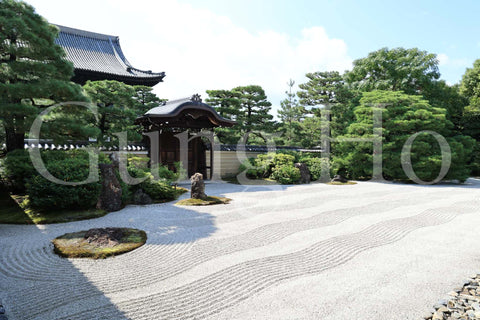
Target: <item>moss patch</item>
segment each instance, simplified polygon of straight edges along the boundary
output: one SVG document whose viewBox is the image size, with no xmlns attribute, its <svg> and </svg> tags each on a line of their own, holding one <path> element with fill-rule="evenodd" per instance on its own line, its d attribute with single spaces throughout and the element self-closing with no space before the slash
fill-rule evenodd
<svg viewBox="0 0 480 320">
<path fill-rule="evenodd" d="M 214 204 L 227 204 L 233 199 L 223 197 L 209 196 L 204 200 L 200 199 L 191 199 L 193 198 L 181 200 L 176 203 L 176 205 L 193 206 L 216 205 Z"/>
<path fill-rule="evenodd" d="M 345 183 L 334 181 L 336 182 L 329 182 L 326 184 L 331 185 L 354 185 L 358 183 L 353 181 L 348 181 Z"/>
<path fill-rule="evenodd" d="M 43 224 L 60 223 L 76 221 L 101 217 L 107 214 L 107 212 L 103 210 L 92 209 L 84 210 L 77 210 L 47 211 L 44 212 L 36 210 L 30 207 L 28 197 L 26 196 L 11 195 L 7 192 L 0 192 L 0 223 L 5 224 Z"/>
<path fill-rule="evenodd" d="M 117 255 L 131 251 L 145 244 L 147 237 L 145 232 L 141 230 L 128 228 L 120 228 L 123 233 L 118 245 L 112 246 L 100 246 L 90 243 L 84 239 L 85 235 L 88 230 L 65 234 L 53 240 L 54 248 L 55 253 L 63 257 L 76 258 L 84 258 L 103 259 L 112 256 Z"/>
<path fill-rule="evenodd" d="M 175 190 L 175 196 L 178 197 L 183 194 L 190 191 L 190 190 L 185 188 L 176 186 L 175 188 L 174 186 Z"/>
</svg>

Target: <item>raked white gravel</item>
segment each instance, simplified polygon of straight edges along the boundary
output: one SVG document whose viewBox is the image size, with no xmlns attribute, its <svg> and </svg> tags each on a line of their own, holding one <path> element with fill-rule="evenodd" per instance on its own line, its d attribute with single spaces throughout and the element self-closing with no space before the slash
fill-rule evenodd
<svg viewBox="0 0 480 320">
<path fill-rule="evenodd" d="M 246 186 L 210 182 L 206 187 L 207 194 L 227 196 L 233 199 L 232 204 L 203 207 L 180 207 L 170 203 L 141 206 L 131 206 L 98 219 L 43 226 L 0 225 L 0 298 L 6 307 L 9 319 L 115 319 L 313 319 L 397 320 L 419 319 L 445 294 L 461 284 L 463 279 L 480 271 L 480 180 L 470 179 L 463 185 L 420 186 L 390 183 L 361 182 L 355 185 L 335 186 L 320 184 L 289 186 Z M 64 233 L 89 229 L 94 227 L 131 227 L 145 230 L 148 236 L 147 244 L 133 252 L 104 260 L 62 259 L 53 253 L 50 240 Z"/>
</svg>

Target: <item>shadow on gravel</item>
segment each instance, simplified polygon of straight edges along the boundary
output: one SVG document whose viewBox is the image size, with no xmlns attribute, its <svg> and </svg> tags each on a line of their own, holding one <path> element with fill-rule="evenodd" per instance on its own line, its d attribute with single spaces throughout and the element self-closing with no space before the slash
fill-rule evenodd
<svg viewBox="0 0 480 320">
<path fill-rule="evenodd" d="M 129 319 L 122 311 L 118 310 L 114 304 L 96 287 L 67 259 L 56 256 L 50 243 L 41 230 L 36 226 L 4 225 L 0 224 L 0 241 L 1 245 L 0 264 L 0 291 L 7 316 L 17 320 L 30 319 L 83 319 L 81 313 L 71 316 L 77 308 L 75 302 L 81 298 L 85 298 L 85 294 L 80 297 L 77 290 L 78 287 L 86 288 L 88 296 L 95 297 L 95 303 L 108 305 L 115 310 L 115 319 L 122 320 Z M 20 243 L 24 235 L 26 243 Z M 37 241 L 33 241 L 28 239 L 44 239 Z"/>
</svg>

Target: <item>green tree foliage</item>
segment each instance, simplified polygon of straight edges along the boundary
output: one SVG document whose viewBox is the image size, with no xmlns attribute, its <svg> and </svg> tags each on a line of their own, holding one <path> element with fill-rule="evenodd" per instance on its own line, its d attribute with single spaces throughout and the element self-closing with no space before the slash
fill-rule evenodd
<svg viewBox="0 0 480 320">
<path fill-rule="evenodd" d="M 433 106 L 446 109 L 447 115 L 446 113 L 447 119 L 453 123 L 457 131 L 461 131 L 464 123 L 462 117 L 464 109 L 468 104 L 468 100 L 461 93 L 460 95 L 459 85 L 450 86 L 443 80 L 432 82 L 430 86 L 424 90 L 423 95 L 428 102 Z"/>
<path fill-rule="evenodd" d="M 438 68 L 438 61 L 435 54 L 430 54 L 415 48 L 410 49 L 398 48 L 391 49 L 384 48 L 370 53 L 366 58 L 358 59 L 353 62 L 353 69 L 345 74 L 345 81 L 354 88 L 364 91 L 380 90 L 403 91 L 408 94 L 420 94 L 430 86 L 433 81 L 437 80 L 440 76 Z"/>
<path fill-rule="evenodd" d="M 73 74 L 73 67 L 71 63 L 65 60 L 65 53 L 62 48 L 54 43 L 58 33 L 58 29 L 49 23 L 34 11 L 34 8 L 24 2 L 11 0 L 1 0 L 0 5 L 0 116 L 5 132 L 7 151 L 23 148 L 25 134 L 29 129 L 33 119 L 46 107 L 55 103 L 67 101 L 85 101 L 81 88 L 69 80 Z M 77 113 L 70 110 L 62 115 L 69 114 L 69 118 L 62 117 L 60 110 L 51 120 L 56 119 L 56 126 L 50 126 L 50 130 L 57 128 L 61 131 L 65 126 L 60 125 L 62 118 L 69 123 L 72 134 L 86 134 L 82 129 L 84 122 L 76 119 Z"/>
<path fill-rule="evenodd" d="M 305 83 L 299 85 L 301 90 L 297 93 L 300 99 L 300 103 L 304 105 L 313 107 L 312 111 L 315 117 L 321 118 L 321 110 L 327 107 L 331 110 L 324 121 L 330 121 L 330 132 L 333 137 L 344 133 L 345 128 L 354 120 L 353 111 L 353 104 L 358 100 L 360 95 L 358 92 L 348 89 L 342 75 L 336 71 L 329 71 L 323 72 L 307 73 L 306 76 L 309 80 Z M 313 122 L 320 122 L 320 120 L 311 120 L 310 127 Z M 317 146 L 320 143 L 316 142 Z"/>
<path fill-rule="evenodd" d="M 141 85 L 132 86 L 135 92 L 133 98 L 136 112 L 138 117 L 142 115 L 151 109 L 156 107 L 160 105 L 161 103 L 166 102 L 166 99 L 161 99 L 153 92 L 153 88 L 151 87 Z"/>
<path fill-rule="evenodd" d="M 206 99 L 206 103 L 212 106 L 219 114 L 221 116 L 227 119 L 237 121 L 236 125 L 230 128 L 215 128 L 215 133 L 223 144 L 236 144 L 241 137 L 242 125 L 239 120 L 239 117 L 242 111 L 240 105 L 240 101 L 239 94 L 230 90 L 207 90 L 208 98 Z"/>
<path fill-rule="evenodd" d="M 307 112 L 304 106 L 300 105 L 296 98 L 296 94 L 292 90 L 295 83 L 291 78 L 287 84 L 289 88 L 285 93 L 287 97 L 280 102 L 281 106 L 280 110 L 278 110 L 278 115 L 281 121 L 281 124 L 279 129 L 282 134 L 280 141 L 283 145 L 289 145 L 291 146 L 300 145 L 301 141 L 301 122 L 306 116 Z"/>
<path fill-rule="evenodd" d="M 461 122 L 463 126 L 463 133 L 471 136 L 477 141 L 475 148 L 473 159 L 471 163 L 472 173 L 476 176 L 480 176 L 480 59 L 477 59 L 474 63 L 472 68 L 468 68 L 462 78 L 460 86 L 460 92 L 468 101 L 468 106 L 465 107 Z"/>
<path fill-rule="evenodd" d="M 473 146 L 473 139 L 465 136 L 456 135 L 452 132 L 453 124 L 446 119 L 446 110 L 432 106 L 420 96 L 408 95 L 401 92 L 381 91 L 365 92 L 359 106 L 354 111 L 356 120 L 348 128 L 345 137 L 350 138 L 373 138 L 373 109 L 381 110 L 383 122 L 383 171 L 385 179 L 394 180 L 409 180 L 402 168 L 401 161 L 401 154 L 403 146 L 410 136 L 420 131 L 427 130 L 435 131 L 445 137 L 451 149 L 452 162 L 446 179 L 457 179 L 462 181 L 469 177 L 470 172 L 466 164 L 470 157 Z M 372 142 L 339 142 L 337 145 L 338 155 L 334 157 L 335 167 L 341 172 L 354 179 L 369 179 L 372 175 L 372 169 L 373 149 Z M 421 180 L 428 181 L 433 181 L 439 174 L 442 162 L 440 148 L 437 141 L 430 135 L 425 134 L 417 137 L 412 147 L 411 158 L 414 171 Z"/>
<path fill-rule="evenodd" d="M 268 100 L 263 88 L 257 85 L 250 85 L 248 86 L 240 86 L 230 90 L 207 90 L 208 97 L 206 102 L 211 104 L 223 117 L 236 121 L 238 124 L 230 129 L 219 129 L 220 140 L 224 143 L 238 143 L 239 139 L 248 134 L 247 143 L 251 144 L 264 143 L 266 138 L 260 133 L 272 133 L 276 124 L 272 121 L 273 117 L 270 113 L 271 108 L 271 104 Z"/>
<path fill-rule="evenodd" d="M 464 133 L 465 133 L 473 137 L 478 141 L 480 141 L 480 70 L 480 58 L 474 62 L 473 68 L 468 68 L 462 78 L 460 86 L 460 92 L 468 101 L 468 106 L 465 108 L 462 120 L 464 127 Z"/>
<path fill-rule="evenodd" d="M 142 138 L 141 131 L 141 127 L 134 124 L 135 119 L 150 109 L 159 105 L 161 101 L 155 94 L 151 92 L 151 88 L 142 86 L 133 86 L 127 85 L 121 82 L 109 80 L 103 80 L 99 81 L 88 81 L 84 86 L 85 92 L 98 107 L 99 120 L 97 125 L 100 132 L 97 140 L 103 143 L 116 140 L 114 133 L 127 131 L 128 141 L 140 141 Z"/>
<path fill-rule="evenodd" d="M 242 127 L 242 133 L 253 133 L 254 136 L 250 135 L 247 142 L 252 143 L 250 142 L 258 143 L 265 142 L 266 137 L 263 137 L 261 133 L 265 132 L 269 133 L 273 132 L 274 128 L 273 116 L 269 113 L 272 105 L 267 99 L 267 97 L 262 87 L 257 85 L 251 85 L 247 86 L 240 86 L 231 90 L 239 95 L 240 103 L 240 110 L 242 111 L 239 115 L 237 120 Z M 254 138 L 255 135 L 257 139 Z"/>
</svg>

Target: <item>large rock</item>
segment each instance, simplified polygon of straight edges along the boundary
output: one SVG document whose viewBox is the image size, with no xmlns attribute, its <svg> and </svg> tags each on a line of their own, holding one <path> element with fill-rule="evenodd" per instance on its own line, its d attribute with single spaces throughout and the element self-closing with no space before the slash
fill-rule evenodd
<svg viewBox="0 0 480 320">
<path fill-rule="evenodd" d="M 99 199 L 97 203 L 97 208 L 110 212 L 120 210 L 122 207 L 122 191 L 121 186 L 116 176 L 113 164 L 99 164 L 102 182 L 102 188 L 101 193 Z"/>
<path fill-rule="evenodd" d="M 119 244 L 123 236 L 123 231 L 119 228 L 95 228 L 87 231 L 84 236 L 85 241 L 91 244 L 98 246 L 103 246 L 112 247 Z"/>
<path fill-rule="evenodd" d="M 348 179 L 347 179 L 341 175 L 335 175 L 333 179 L 332 178 L 331 182 L 339 182 L 344 183 L 348 182 Z"/>
<path fill-rule="evenodd" d="M 145 205 L 152 204 L 153 202 L 153 201 L 149 195 L 145 193 L 143 189 L 139 189 L 134 193 L 133 198 L 134 204 L 141 205 Z"/>
<path fill-rule="evenodd" d="M 303 184 L 310 183 L 311 179 L 311 175 L 309 170 L 306 164 L 304 163 L 295 163 L 295 168 L 298 168 L 300 171 L 300 178 L 299 183 Z"/>
<path fill-rule="evenodd" d="M 205 184 L 203 179 L 203 175 L 200 173 L 195 173 L 195 174 L 191 176 L 191 198 L 196 199 L 200 199 L 204 200 L 208 197 L 205 193 Z"/>
</svg>

